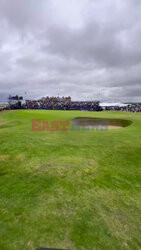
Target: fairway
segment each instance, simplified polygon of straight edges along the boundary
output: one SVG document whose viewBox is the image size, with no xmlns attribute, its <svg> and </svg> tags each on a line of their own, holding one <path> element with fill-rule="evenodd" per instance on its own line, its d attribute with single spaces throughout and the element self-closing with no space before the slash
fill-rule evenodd
<svg viewBox="0 0 141 250">
<path fill-rule="evenodd" d="M 38 247 L 67 248 L 71 250 L 114 250 L 122 250 L 127 249 L 136 250 L 141 249 L 141 197 L 140 186 L 141 180 L 140 176 L 141 156 L 141 113 L 131 113 L 111 111 L 96 112 L 74 111 L 21 110 L 17 111 L 6 111 L 0 113 L 0 250 L 34 250 Z M 116 129 L 105 131 L 71 131 L 71 120 L 77 117 L 86 117 L 108 119 L 120 119 L 133 122 L 128 126 L 120 129 Z M 68 131 L 31 131 L 32 119 L 38 119 L 51 122 L 55 120 L 64 121 L 70 121 Z"/>
</svg>

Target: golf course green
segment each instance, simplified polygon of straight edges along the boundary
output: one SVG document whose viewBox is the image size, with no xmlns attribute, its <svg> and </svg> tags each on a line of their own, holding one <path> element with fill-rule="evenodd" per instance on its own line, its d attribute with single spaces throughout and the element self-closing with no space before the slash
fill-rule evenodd
<svg viewBox="0 0 141 250">
<path fill-rule="evenodd" d="M 32 250 L 41 247 L 55 248 L 75 250 L 121 250 L 128 249 L 135 250 L 141 249 L 141 180 L 140 176 L 141 158 L 141 113 L 131 113 L 112 111 L 95 112 L 75 111 L 20 110 L 0 112 L 0 250 Z M 81 131 L 73 130 L 71 121 L 76 118 L 85 117 L 101 119 L 124 120 L 124 124 L 128 125 L 120 129 L 116 129 L 104 131 Z M 69 121 L 68 131 L 62 131 L 61 127 L 56 131 L 32 131 L 32 119 L 37 119 L 51 123 L 53 121 Z"/>
</svg>

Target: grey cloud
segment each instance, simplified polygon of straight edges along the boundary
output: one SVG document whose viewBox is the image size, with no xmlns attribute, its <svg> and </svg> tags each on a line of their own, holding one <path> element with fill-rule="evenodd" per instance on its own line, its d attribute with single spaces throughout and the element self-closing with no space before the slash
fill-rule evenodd
<svg viewBox="0 0 141 250">
<path fill-rule="evenodd" d="M 71 58 L 75 58 L 77 60 L 83 61 L 83 63 L 88 62 L 92 62 L 100 67 L 128 67 L 140 63 L 141 59 L 141 48 L 138 41 L 140 35 L 141 27 L 136 30 L 136 32 L 123 30 L 122 29 L 116 30 L 112 25 L 107 27 L 106 25 L 100 26 L 99 23 L 88 23 L 87 25 L 79 30 L 70 29 L 67 27 L 64 28 L 60 27 L 54 28 L 49 30 L 48 34 L 50 43 L 45 48 L 51 52 L 51 53 L 58 54 L 67 58 L 67 59 Z"/>
<path fill-rule="evenodd" d="M 57 95 L 58 91 L 62 95 L 71 95 L 73 99 L 85 99 L 118 100 L 140 101 L 141 71 L 141 49 L 140 45 L 141 23 L 141 16 L 140 18 L 141 6 L 140 1 L 105 0 L 93 1 L 87 0 L 79 1 L 73 0 L 67 5 L 66 0 L 60 0 L 58 5 L 58 0 L 24 0 L 1 0 L 0 5 L 0 62 L 1 66 L 0 71 L 0 93 L 8 93 L 22 94 L 28 91 L 28 97 L 38 97 L 46 95 Z"/>
</svg>

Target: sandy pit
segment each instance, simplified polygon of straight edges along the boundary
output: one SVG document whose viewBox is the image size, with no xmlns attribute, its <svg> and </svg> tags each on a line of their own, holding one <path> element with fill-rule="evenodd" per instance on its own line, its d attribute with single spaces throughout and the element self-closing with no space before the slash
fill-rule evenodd
<svg viewBox="0 0 141 250">
<path fill-rule="evenodd" d="M 80 130 L 92 130 L 92 131 L 96 130 L 103 131 L 117 129 L 121 129 L 121 128 L 129 126 L 132 122 L 128 120 L 116 119 L 105 118 L 101 118 L 83 117 L 77 117 L 72 120 L 72 123 L 74 127 L 75 130 L 76 126 L 78 128 L 80 128 Z"/>
</svg>

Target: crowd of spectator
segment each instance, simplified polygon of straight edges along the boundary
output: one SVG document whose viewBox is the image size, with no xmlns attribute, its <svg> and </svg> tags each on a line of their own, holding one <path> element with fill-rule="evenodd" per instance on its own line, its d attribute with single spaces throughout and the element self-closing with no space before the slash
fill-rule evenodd
<svg viewBox="0 0 141 250">
<path fill-rule="evenodd" d="M 86 102 L 82 101 L 71 101 L 71 97 L 69 96 L 67 97 L 45 97 L 38 100 L 27 100 L 26 103 L 26 108 L 29 109 L 40 109 L 57 110 L 78 110 L 95 111 L 102 111 L 102 109 L 99 104 L 99 101 L 90 101 Z"/>
<path fill-rule="evenodd" d="M 40 99 L 36 100 L 29 100 L 23 101 L 23 97 L 15 96 L 9 96 L 8 101 L 8 105 L 4 104 L 0 104 L 0 111 L 12 109 L 37 109 L 58 110 L 73 110 L 92 111 L 113 110 L 117 111 L 134 112 L 141 112 L 141 103 L 123 104 L 117 103 L 116 105 L 111 103 L 101 103 L 100 105 L 99 101 L 71 101 L 71 97 L 70 96 L 66 97 L 44 97 Z"/>
<path fill-rule="evenodd" d="M 131 112 L 141 112 L 141 104 L 129 104 L 131 105 L 127 105 L 127 107 L 121 109 L 122 111 Z"/>
<path fill-rule="evenodd" d="M 76 110 L 93 111 L 112 110 L 118 111 L 135 112 L 141 112 L 141 104 L 130 104 L 122 106 L 116 105 L 118 106 L 109 106 L 101 107 L 99 101 L 71 101 L 71 97 L 70 96 L 66 97 L 50 97 L 46 96 L 48 97 L 44 97 L 38 100 L 27 100 L 25 106 L 28 109 L 39 109 L 58 110 Z"/>
<path fill-rule="evenodd" d="M 129 112 L 141 112 L 141 104 L 129 104 L 123 107 L 117 106 L 108 106 L 103 109 L 107 110 L 122 111 Z"/>
</svg>

